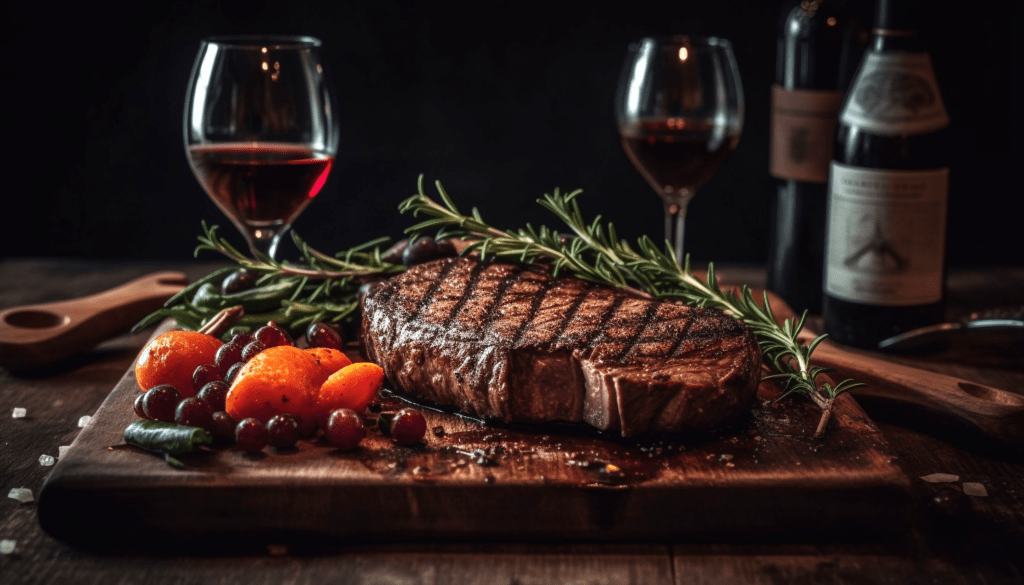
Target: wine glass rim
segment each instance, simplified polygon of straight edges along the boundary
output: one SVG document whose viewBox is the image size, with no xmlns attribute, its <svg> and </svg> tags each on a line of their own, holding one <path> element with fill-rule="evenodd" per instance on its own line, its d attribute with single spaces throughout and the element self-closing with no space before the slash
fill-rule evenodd
<svg viewBox="0 0 1024 585">
<path fill-rule="evenodd" d="M 301 35 L 285 35 L 241 34 L 236 35 L 217 35 L 204 38 L 202 42 L 206 44 L 211 44 L 229 46 L 236 48 L 249 48 L 253 49 L 272 48 L 276 49 L 287 48 L 312 48 L 321 46 L 321 41 L 316 37 Z"/>
</svg>

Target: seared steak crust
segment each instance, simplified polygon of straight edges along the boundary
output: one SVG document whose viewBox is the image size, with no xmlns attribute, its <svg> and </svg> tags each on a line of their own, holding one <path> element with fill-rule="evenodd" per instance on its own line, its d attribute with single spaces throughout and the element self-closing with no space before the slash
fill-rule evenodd
<svg viewBox="0 0 1024 585">
<path fill-rule="evenodd" d="M 364 299 L 362 335 L 367 358 L 381 366 L 392 384 L 416 398 L 458 409 L 473 416 L 507 422 L 584 422 L 603 430 L 617 430 L 623 436 L 703 430 L 742 411 L 753 397 L 760 379 L 761 351 L 749 327 L 717 310 L 693 308 L 673 302 L 643 299 L 573 278 L 553 278 L 540 268 L 498 263 L 483 263 L 473 258 L 453 258 L 418 265 L 374 288 Z"/>
</svg>

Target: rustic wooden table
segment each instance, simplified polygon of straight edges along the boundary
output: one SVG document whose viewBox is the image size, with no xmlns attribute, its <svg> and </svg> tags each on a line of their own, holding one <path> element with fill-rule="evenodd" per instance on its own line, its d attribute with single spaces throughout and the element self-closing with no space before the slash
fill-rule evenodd
<svg viewBox="0 0 1024 585">
<path fill-rule="evenodd" d="M 915 503 L 911 533 L 855 542 L 667 542 L 590 544 L 482 543 L 411 543 L 254 550 L 221 549 L 180 553 L 159 550 L 127 552 L 92 551 L 69 546 L 48 536 L 39 526 L 35 502 L 22 503 L 7 497 L 0 504 L 0 541 L 14 541 L 13 552 L 0 555 L 0 582 L 7 583 L 310 583 L 329 582 L 382 583 L 1020 583 L 1024 577 L 1024 452 L 998 448 L 962 429 L 892 405 L 860 401 L 881 428 L 913 484 Z M 32 374 L 0 373 L 0 490 L 27 487 L 37 496 L 50 468 L 39 463 L 40 455 L 58 456 L 58 447 L 73 442 L 81 416 L 92 414 L 127 370 L 151 332 L 113 338 L 89 352 Z M 211 264 L 136 263 L 71 260 L 10 259 L 0 262 L 0 308 L 94 294 L 155 270 L 183 270 L 193 279 L 213 269 Z M 885 359 L 1024 394 L 1024 346 L 983 348 L 958 345 L 935 355 L 889 357 Z M 949 312 L 959 316 L 973 309 L 1024 302 L 1024 268 L 954 271 L 950 276 Z M 756 268 L 728 267 L 720 271 L 724 281 L 759 285 L 764 275 Z M 977 482 L 986 486 L 988 497 L 961 497 L 961 482 Z M 918 479 L 935 472 L 959 475 L 959 482 L 936 484 Z M 958 491 L 946 504 L 935 504 L 935 495 Z M 27 417 L 12 419 L 14 408 L 25 408 Z"/>
</svg>

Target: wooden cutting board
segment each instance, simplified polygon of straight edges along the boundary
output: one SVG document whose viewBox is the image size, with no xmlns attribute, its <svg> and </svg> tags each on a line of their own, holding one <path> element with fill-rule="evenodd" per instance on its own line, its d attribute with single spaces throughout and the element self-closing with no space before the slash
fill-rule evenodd
<svg viewBox="0 0 1024 585">
<path fill-rule="evenodd" d="M 250 541 L 263 544 L 303 540 L 328 541 L 476 539 L 545 540 L 672 540 L 874 538 L 901 532 L 909 526 L 910 484 L 876 427 L 848 394 L 839 399 L 826 436 L 818 441 L 812 438 L 820 412 L 803 398 L 788 398 L 776 403 L 780 390 L 764 382 L 748 416 L 710 435 L 674 440 L 625 441 L 576 427 L 511 428 L 486 425 L 448 413 L 423 410 L 429 427 L 423 446 L 399 447 L 373 428 L 358 450 L 340 453 L 320 439 L 301 441 L 295 449 L 250 455 L 227 447 L 182 456 L 186 469 L 175 469 L 153 454 L 123 444 L 122 431 L 135 417 L 132 404 L 139 391 L 133 371 L 128 371 L 52 471 L 39 496 L 39 517 L 43 528 L 53 537 L 76 544 L 121 546 L 143 542 L 171 544 Z M 380 406 L 386 411 L 403 405 L 395 398 L 385 398 Z"/>
</svg>

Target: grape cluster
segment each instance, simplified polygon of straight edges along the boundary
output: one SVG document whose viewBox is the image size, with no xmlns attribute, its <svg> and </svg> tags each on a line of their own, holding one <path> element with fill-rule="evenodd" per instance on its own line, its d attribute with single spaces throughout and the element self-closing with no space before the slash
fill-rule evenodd
<svg viewBox="0 0 1024 585">
<path fill-rule="evenodd" d="M 231 384 L 243 366 L 263 350 L 282 345 L 295 345 L 295 341 L 286 330 L 272 321 L 252 332 L 237 331 L 216 351 L 214 362 L 197 366 L 192 375 L 192 382 L 199 391 L 195 397 L 183 397 L 177 388 L 166 383 L 155 386 L 135 398 L 134 409 L 136 415 L 147 420 L 170 422 L 205 429 L 223 443 L 234 442 L 237 448 L 250 453 L 260 452 L 269 445 L 277 449 L 293 448 L 301 437 L 311 435 L 316 429 L 316 421 L 303 421 L 290 414 L 277 414 L 264 423 L 255 417 L 236 421 L 224 409 Z M 366 426 L 362 414 L 346 407 L 331 411 L 325 422 L 321 421 L 325 438 L 332 446 L 342 450 L 355 449 L 366 435 Z M 318 322 L 310 325 L 305 333 L 304 345 L 311 348 L 327 348 L 341 350 L 344 344 L 341 335 L 330 325 Z M 399 432 L 394 438 L 398 443 L 411 444 L 422 439 L 423 431 L 416 436 L 416 416 L 422 423 L 422 415 L 411 409 L 403 409 L 410 412 L 402 416 L 413 420 L 412 431 Z M 409 427 L 409 423 L 399 423 L 399 429 Z"/>
</svg>

